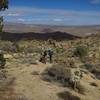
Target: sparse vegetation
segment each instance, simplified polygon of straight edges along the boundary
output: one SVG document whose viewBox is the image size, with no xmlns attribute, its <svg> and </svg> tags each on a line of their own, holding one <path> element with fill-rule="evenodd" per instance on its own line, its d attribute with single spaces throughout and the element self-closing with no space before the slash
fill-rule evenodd
<svg viewBox="0 0 100 100">
<path fill-rule="evenodd" d="M 0 79 L 6 79 L 10 73 L 15 76 L 16 76 L 16 82 L 18 79 L 18 87 L 16 88 L 21 89 L 20 86 L 21 86 L 27 90 L 25 90 L 30 96 L 30 91 L 34 92 L 35 93 L 38 91 L 44 90 L 45 87 L 47 91 L 46 92 L 50 90 L 52 93 L 54 88 L 56 92 L 57 89 L 55 87 L 55 86 L 52 89 L 52 83 L 54 83 L 58 89 L 59 91 L 59 85 L 62 90 L 65 89 L 71 90 L 70 93 L 71 93 L 70 98 L 73 100 L 73 99 L 77 100 L 77 96 L 73 97 L 74 95 L 73 96 L 72 92 L 77 92 L 78 95 L 87 96 L 88 96 L 88 91 L 87 86 L 89 85 L 89 92 L 92 93 L 92 88 L 99 88 L 99 85 L 94 83 L 93 82 L 97 80 L 97 77 L 99 80 L 100 74 L 100 69 L 99 71 L 100 62 L 98 54 L 99 50 L 98 49 L 99 46 L 95 46 L 92 42 L 90 46 L 89 43 L 94 39 L 90 39 L 91 37 L 89 37 L 90 40 L 85 41 L 84 43 L 82 39 L 78 40 L 60 41 L 56 41 L 56 44 L 48 43 L 48 41 L 29 40 L 13 41 L 8 41 L 0 40 L 0 48 L 4 53 L 4 55 L 6 58 L 7 63 L 5 69 L 7 69 L 7 70 L 9 74 L 2 74 L 0 75 Z M 54 63 L 50 64 L 47 62 L 46 64 L 43 64 L 39 62 L 39 57 L 40 59 L 41 54 L 44 50 L 45 49 L 51 47 L 54 51 L 54 55 L 53 57 Z M 66 100 L 67 96 L 67 94 L 64 98 L 63 96 L 62 99 Z M 85 84 L 81 84 L 81 82 L 85 82 Z M 70 71 L 72 71 L 73 74 L 72 75 Z M 21 99 L 23 100 L 24 99 L 23 96 Z M 88 45 L 88 51 L 87 48 L 87 43 Z M 47 56 L 47 60 L 48 62 L 48 57 Z M 82 73 L 82 78 L 81 75 L 81 71 Z M 19 99 L 21 96 L 18 97 L 18 98 Z M 24 87 L 22 86 L 23 84 L 24 86 Z M 36 88 L 36 89 L 34 88 L 35 86 Z M 24 91 L 22 90 L 21 90 L 22 92 Z M 41 94 L 42 93 L 38 94 L 41 95 Z M 26 97 L 25 98 L 26 100 L 27 100 Z M 28 100 L 30 98 L 29 96 Z M 98 43 L 97 39 L 96 40 Z M 90 83 L 92 84 L 88 84 L 89 83 Z M 51 94 L 50 95 L 52 98 Z M 11 59 L 10 57 L 11 55 Z M 49 83 L 49 87 L 48 85 Z M 38 84 L 38 88 L 37 86 Z M 86 88 L 85 86 L 86 84 Z M 75 89 L 74 87 L 75 85 Z"/>
<path fill-rule="evenodd" d="M 54 81 L 62 83 L 64 86 L 69 86 L 67 85 L 73 86 L 70 84 L 73 84 L 71 80 L 72 78 L 74 82 L 75 81 L 74 78 L 76 77 L 80 78 L 80 71 L 76 69 L 78 68 L 73 69 L 75 68 L 72 69 L 68 66 L 66 64 L 62 63 L 63 64 L 58 64 L 53 66 L 53 67 L 46 69 L 44 73 L 43 74 L 43 78 L 48 81 Z"/>
<path fill-rule="evenodd" d="M 82 61 L 85 60 L 86 55 L 87 57 L 88 52 L 86 47 L 82 46 L 78 46 L 78 48 L 77 46 L 74 52 L 74 55 L 80 58 Z"/>
<path fill-rule="evenodd" d="M 4 27 L 4 20 L 3 16 L 0 16 L 0 100 L 99 100 L 100 98 L 100 34 L 98 34 L 100 30 L 100 26 L 96 25 L 95 27 L 91 26 L 93 28 L 88 27 L 88 24 L 85 28 L 72 26 L 70 27 L 66 27 L 53 25 L 53 26 L 46 25 L 40 26 L 42 25 L 35 25 L 37 26 L 23 24 L 19 23 L 18 25 L 14 25 L 10 24 L 6 27 Z M 45 23 L 40 19 L 35 21 L 41 22 L 45 24 L 49 24 L 48 22 L 52 23 L 54 22 L 59 24 L 63 24 L 61 19 L 56 19 L 57 15 L 62 15 L 58 17 L 64 18 L 65 11 L 61 10 L 60 13 L 62 14 L 56 14 L 60 12 L 57 10 L 46 9 L 39 8 L 31 9 L 35 11 L 28 11 L 32 8 L 30 7 L 27 11 L 26 2 L 24 7 L 19 6 L 22 10 L 15 8 L 18 6 L 18 2 L 16 1 L 17 4 L 14 9 L 9 11 L 3 14 L 1 11 L 5 11 L 8 7 L 9 0 L 0 0 L 0 15 L 7 15 L 7 19 L 12 16 L 14 22 L 17 19 L 18 22 L 23 22 L 25 17 L 26 16 L 30 18 L 36 13 L 36 16 L 42 15 L 44 21 L 46 13 L 51 14 L 48 21 L 46 17 L 46 21 Z M 79 14 L 81 12 L 75 11 L 77 12 L 72 11 L 70 16 L 75 15 L 84 15 L 88 16 L 87 12 Z M 90 12 L 89 16 L 93 16 L 94 20 L 98 16 L 98 12 L 94 12 L 95 16 Z M 86 37 L 80 36 L 81 30 L 84 34 L 87 32 Z M 92 3 L 99 3 L 98 0 L 92 1 Z M 16 18 L 21 14 L 22 14 L 20 19 Z M 30 19 L 24 22 L 30 22 L 32 23 Z M 8 22 L 5 21 L 5 24 L 10 22 L 7 20 Z M 6 32 L 3 32 L 4 28 L 5 28 Z M 51 50 L 45 50 L 49 48 Z M 17 12 L 15 14 L 14 10 Z M 27 14 L 32 16 L 27 16 Z M 66 30 L 69 32 L 67 34 Z M 94 32 L 96 34 L 91 34 Z M 54 16 L 54 12 L 56 12 Z M 12 31 L 13 33 L 9 32 Z M 18 28 L 18 33 L 17 31 Z"/>
<path fill-rule="evenodd" d="M 34 71 L 30 74 L 35 75 L 39 75 L 39 72 L 38 71 Z"/>
<path fill-rule="evenodd" d="M 85 68 L 90 71 L 91 70 L 93 69 L 93 65 L 86 63 L 88 64 L 84 64 Z"/>
<path fill-rule="evenodd" d="M 62 48 L 56 48 L 56 52 L 60 54 L 60 53 L 64 53 L 66 51 Z"/>
<path fill-rule="evenodd" d="M 20 52 L 20 48 L 18 43 L 17 42 L 13 42 L 12 45 L 12 52 L 16 53 Z"/>
</svg>

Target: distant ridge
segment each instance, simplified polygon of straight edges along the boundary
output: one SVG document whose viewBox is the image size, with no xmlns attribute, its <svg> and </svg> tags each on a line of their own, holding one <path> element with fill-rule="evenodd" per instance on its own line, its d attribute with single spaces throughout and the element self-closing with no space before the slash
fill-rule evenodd
<svg viewBox="0 0 100 100">
<path fill-rule="evenodd" d="M 31 24 L 16 23 L 5 22 L 4 29 L 5 32 L 14 33 L 28 33 L 32 32 L 37 33 L 47 33 L 59 31 L 63 33 L 63 32 L 73 34 L 71 35 L 75 35 L 78 36 L 83 37 L 87 35 L 94 34 L 99 32 L 100 34 L 100 25 L 88 25 L 84 26 L 86 25 L 80 26 L 63 26 L 49 25 L 43 25 L 39 24 L 41 25 Z"/>
<path fill-rule="evenodd" d="M 80 37 L 72 35 L 68 33 L 61 32 L 57 31 L 58 32 L 46 33 L 19 33 L 21 34 L 15 33 L 9 33 L 5 32 L 1 34 L 0 35 L 0 39 L 3 40 L 13 41 L 26 40 L 44 40 L 53 39 L 58 41 L 65 40 L 71 40 L 80 38 Z"/>
</svg>

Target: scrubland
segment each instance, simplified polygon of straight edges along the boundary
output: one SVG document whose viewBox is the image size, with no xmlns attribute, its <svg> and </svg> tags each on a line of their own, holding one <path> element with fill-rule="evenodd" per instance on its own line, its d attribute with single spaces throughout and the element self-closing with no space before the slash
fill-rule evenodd
<svg viewBox="0 0 100 100">
<path fill-rule="evenodd" d="M 0 40 L 0 50 L 2 50 L 4 54 L 4 56 L 6 60 L 6 64 L 4 69 L 0 69 L 0 100 L 99 100 L 100 98 L 100 34 L 95 34 L 97 35 L 92 35 L 87 37 L 74 39 L 72 40 L 63 40 L 59 41 L 51 39 L 46 40 L 48 41 L 40 40 L 28 40 L 10 41 Z M 68 80 L 63 81 L 64 78 L 65 80 L 67 76 L 68 78 L 68 73 L 65 69 L 77 69 L 77 68 L 83 73 L 82 78 L 80 78 L 75 90 L 73 88 L 69 82 L 68 84 Z M 41 58 L 41 53 L 43 53 L 44 49 L 48 49 L 46 48 L 52 48 L 54 52 L 53 58 L 53 62 L 51 65 L 47 57 L 47 63 L 45 64 L 39 62 L 40 56 Z"/>
</svg>

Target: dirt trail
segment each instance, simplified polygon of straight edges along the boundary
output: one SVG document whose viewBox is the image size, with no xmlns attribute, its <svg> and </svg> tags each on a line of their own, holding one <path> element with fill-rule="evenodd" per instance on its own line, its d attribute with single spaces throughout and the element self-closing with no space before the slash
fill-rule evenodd
<svg viewBox="0 0 100 100">
<path fill-rule="evenodd" d="M 87 95 L 82 95 L 74 91 L 69 88 L 65 87 L 67 88 L 58 85 L 54 83 L 50 82 L 43 81 L 41 78 L 41 73 L 47 68 L 52 66 L 52 64 L 46 63 L 48 64 L 43 64 L 38 62 L 37 64 L 32 64 L 22 63 L 18 63 L 15 59 L 14 63 L 13 61 L 11 62 L 12 61 L 7 62 L 7 68 L 6 68 L 8 72 L 8 75 L 12 77 L 16 77 L 15 78 L 14 84 L 15 82 L 14 89 L 16 94 L 22 94 L 23 98 L 28 98 L 23 100 L 65 100 L 67 99 L 58 98 L 60 97 L 56 94 L 61 93 L 65 91 L 68 91 L 74 95 L 75 95 L 81 98 L 81 100 L 99 100 L 100 94 L 99 96 L 100 91 L 98 90 L 100 85 L 100 81 L 98 81 L 90 77 L 90 75 L 84 75 L 84 78 L 80 81 L 85 85 L 86 89 L 90 89 L 89 90 L 87 93 Z M 96 82 L 98 86 L 99 87 L 90 86 L 91 81 L 92 82 Z M 31 74 L 34 72 L 38 72 L 40 74 L 38 75 Z"/>
<path fill-rule="evenodd" d="M 26 65 L 24 64 L 20 66 L 20 65 L 15 67 L 11 66 L 13 67 L 9 66 L 8 71 L 8 73 L 12 76 L 16 78 L 15 83 L 15 89 L 16 93 L 19 93 L 25 95 L 25 97 L 29 100 L 59 100 L 59 98 L 57 96 L 57 92 L 60 92 L 64 90 L 65 89 L 61 87 L 61 88 L 51 83 L 46 82 L 42 80 L 40 75 L 32 75 L 33 70 L 34 71 L 37 71 L 38 73 L 42 73 L 44 69 L 48 67 L 49 66 L 51 66 L 51 64 L 43 64 L 39 63 L 36 65 Z"/>
</svg>

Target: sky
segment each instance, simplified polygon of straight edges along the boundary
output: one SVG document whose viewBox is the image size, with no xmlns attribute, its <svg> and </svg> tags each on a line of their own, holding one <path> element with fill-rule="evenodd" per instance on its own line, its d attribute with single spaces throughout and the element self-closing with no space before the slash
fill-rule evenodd
<svg viewBox="0 0 100 100">
<path fill-rule="evenodd" d="M 100 0 L 9 0 L 9 9 L 5 11 L 1 12 L 0 13 L 3 17 L 4 15 L 5 22 L 9 22 L 31 24 L 39 24 L 56 25 L 100 25 Z"/>
</svg>

